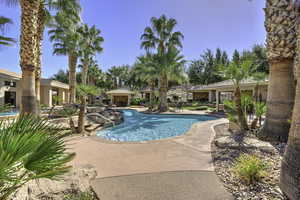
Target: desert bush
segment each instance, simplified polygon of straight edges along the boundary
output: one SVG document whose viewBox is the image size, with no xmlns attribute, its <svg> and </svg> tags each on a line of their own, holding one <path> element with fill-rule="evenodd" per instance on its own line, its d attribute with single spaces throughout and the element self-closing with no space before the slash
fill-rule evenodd
<svg viewBox="0 0 300 200">
<path fill-rule="evenodd" d="M 267 165 L 260 159 L 257 156 L 253 155 L 246 154 L 242 154 L 236 161 L 235 165 L 234 166 L 234 171 L 239 178 L 247 184 L 252 184 L 258 181 L 266 175 L 266 171 Z"/>
<path fill-rule="evenodd" d="M 133 98 L 131 101 L 131 105 L 136 105 L 136 106 L 140 105 L 145 102 L 144 99 L 140 98 Z"/>
<path fill-rule="evenodd" d="M 62 175 L 69 171 L 70 167 L 66 164 L 73 159 L 75 154 L 66 152 L 66 148 L 64 143 L 64 139 L 58 127 L 49 124 L 46 120 L 30 115 L 22 115 L 14 120 L 4 120 L 0 121 L 0 195 L 0 199 L 8 199 L 10 195 L 17 191 L 21 187 L 29 181 L 44 178 L 55 180 L 57 180 L 62 177 Z"/>
</svg>

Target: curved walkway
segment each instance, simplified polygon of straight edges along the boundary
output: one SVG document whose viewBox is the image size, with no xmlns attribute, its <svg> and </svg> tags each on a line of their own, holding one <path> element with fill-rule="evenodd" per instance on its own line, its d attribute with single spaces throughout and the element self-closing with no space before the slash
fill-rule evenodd
<svg viewBox="0 0 300 200">
<path fill-rule="evenodd" d="M 132 143 L 122 143 L 110 142 L 103 140 L 96 136 L 92 137 L 78 138 L 71 140 L 71 148 L 77 155 L 73 163 L 76 166 L 89 164 L 95 166 L 98 173 L 98 177 L 92 184 L 96 192 L 101 200 L 223 200 L 232 199 L 231 195 L 227 193 L 215 174 L 211 154 L 211 142 L 214 136 L 213 125 L 224 123 L 225 119 L 212 120 L 214 121 L 201 122 L 194 124 L 186 134 L 178 137 L 163 140 L 146 142 Z"/>
</svg>

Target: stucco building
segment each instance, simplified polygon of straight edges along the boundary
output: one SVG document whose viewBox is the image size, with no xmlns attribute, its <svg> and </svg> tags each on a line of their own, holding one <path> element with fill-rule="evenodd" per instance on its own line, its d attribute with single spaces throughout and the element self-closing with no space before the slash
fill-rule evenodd
<svg viewBox="0 0 300 200">
<path fill-rule="evenodd" d="M 122 89 L 117 89 L 106 92 L 110 100 L 110 103 L 115 105 L 118 106 L 126 106 L 130 105 L 131 99 L 133 98 L 135 93 L 132 91 L 128 89 L 120 88 Z"/>
<path fill-rule="evenodd" d="M 221 103 L 226 99 L 232 99 L 233 97 L 234 90 L 234 86 L 231 80 L 226 80 L 224 81 L 223 81 L 207 85 L 200 85 L 191 87 L 190 92 L 194 93 L 193 94 L 193 101 L 198 101 L 215 102 L 218 108 Z M 240 87 L 242 94 L 246 94 L 254 97 L 256 94 L 259 101 L 266 101 L 267 97 L 268 85 L 268 80 L 263 81 L 259 82 L 255 80 L 251 79 L 246 79 L 241 82 Z"/>
<path fill-rule="evenodd" d="M 19 109 L 21 104 L 22 88 L 22 83 L 21 79 L 22 79 L 21 75 L 13 72 L 7 71 L 9 70 L 0 69 L 0 105 L 9 104 Z M 63 104 L 68 102 L 69 96 L 69 85 L 56 81 L 48 79 L 41 79 L 41 94 L 40 98 L 41 100 L 40 104 L 51 107 L 53 104 L 54 96 L 58 96 L 60 101 L 59 100 L 58 104 Z"/>
</svg>

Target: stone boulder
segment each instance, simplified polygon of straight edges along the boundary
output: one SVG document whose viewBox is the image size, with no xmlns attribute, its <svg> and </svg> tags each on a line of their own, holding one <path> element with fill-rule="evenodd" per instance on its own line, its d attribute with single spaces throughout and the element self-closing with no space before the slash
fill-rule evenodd
<svg viewBox="0 0 300 200">
<path fill-rule="evenodd" d="M 275 153 L 276 152 L 276 148 L 271 145 L 270 143 L 262 141 L 258 139 L 250 137 L 236 136 L 226 136 L 218 138 L 215 141 L 215 145 L 221 148 L 254 148 L 259 150 L 263 152 L 271 153 Z"/>
<path fill-rule="evenodd" d="M 87 107 L 87 113 L 99 113 L 105 111 L 106 108 L 104 107 Z"/>
</svg>

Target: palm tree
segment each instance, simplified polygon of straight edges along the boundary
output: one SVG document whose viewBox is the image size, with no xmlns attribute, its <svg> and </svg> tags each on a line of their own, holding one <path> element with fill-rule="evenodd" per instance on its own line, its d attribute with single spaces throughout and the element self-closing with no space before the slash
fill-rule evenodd
<svg viewBox="0 0 300 200">
<path fill-rule="evenodd" d="M 12 23 L 11 19 L 7 18 L 3 16 L 0 16 L 0 34 L 1 32 L 0 39 L 0 47 L 3 46 L 10 46 L 14 44 L 15 42 L 16 41 L 12 38 L 4 36 L 4 33 L 6 28 L 9 24 L 13 24 Z"/>
<path fill-rule="evenodd" d="M 174 29 L 177 24 L 176 20 L 172 18 L 168 19 L 164 14 L 159 18 L 154 18 L 156 17 L 151 18 L 151 26 L 145 28 L 144 33 L 141 37 L 142 42 L 141 47 L 147 51 L 147 52 L 151 52 L 151 50 L 155 50 L 156 54 L 162 58 L 158 59 L 161 61 L 160 65 L 162 68 L 159 81 L 160 85 L 160 101 L 159 110 L 162 112 L 168 110 L 167 101 L 167 85 L 168 79 L 167 81 L 168 74 L 166 74 L 168 66 L 163 66 L 168 64 L 163 57 L 165 57 L 167 53 L 171 50 L 175 48 L 182 48 L 182 44 L 181 42 L 183 38 L 183 34 L 180 32 L 173 32 Z"/>
<path fill-rule="evenodd" d="M 113 88 L 123 87 L 125 84 L 129 75 L 129 70 L 128 66 L 114 66 L 108 70 L 108 76 L 111 80 L 113 83 Z"/>
<path fill-rule="evenodd" d="M 72 9 L 74 11 L 79 12 L 81 9 L 78 0 L 54 0 L 56 1 L 50 0 L 41 0 L 41 2 L 38 13 L 38 24 L 36 37 L 37 43 L 36 51 L 37 53 L 36 62 L 37 64 L 35 74 L 35 83 L 36 95 L 38 107 L 39 109 L 40 101 L 40 90 L 41 68 L 41 63 L 42 47 L 44 31 L 46 27 L 46 26 L 50 26 L 50 22 L 52 17 L 50 11 L 55 10 L 61 11 L 62 10 L 68 12 L 68 10 Z"/>
<path fill-rule="evenodd" d="M 73 104 L 76 102 L 76 71 L 77 63 L 79 55 L 79 43 L 81 35 L 77 32 L 80 25 L 81 21 L 79 14 L 79 10 L 75 7 L 66 7 L 66 8 L 57 13 L 54 18 L 54 22 L 55 23 L 51 24 L 52 29 L 48 32 L 50 36 L 50 39 L 53 43 L 54 49 L 53 53 L 56 55 L 68 55 L 69 74 L 70 96 L 69 102 Z"/>
<path fill-rule="evenodd" d="M 87 85 L 87 81 L 88 71 L 91 64 L 92 57 L 96 54 L 102 52 L 103 50 L 101 46 L 103 41 L 104 41 L 103 37 L 100 36 L 101 31 L 96 28 L 95 26 L 89 27 L 86 24 L 81 27 L 78 31 L 81 35 L 82 40 L 81 38 L 79 45 L 80 45 L 80 55 L 82 58 L 82 78 L 81 76 L 82 81 L 82 85 Z M 80 133 L 84 133 L 85 122 L 86 104 L 86 95 L 81 95 L 80 99 L 81 103 L 80 108 L 78 123 L 78 132 Z"/>
<path fill-rule="evenodd" d="M 156 55 L 158 63 L 159 81 L 159 89 L 160 97 L 159 112 L 163 112 L 168 110 L 167 95 L 168 89 L 168 85 L 169 81 L 181 82 L 185 80 L 187 77 L 184 71 L 184 65 L 186 61 L 184 60 L 182 55 L 180 55 L 180 51 L 175 48 L 171 47 L 167 51 L 165 55 L 163 56 Z"/>
<path fill-rule="evenodd" d="M 283 192 L 288 198 L 292 200 L 296 200 L 300 199 L 300 167 L 299 169 L 300 163 L 300 125 L 299 127 L 300 119 L 300 76 L 299 55 L 296 59 L 296 75 L 297 81 L 295 101 L 292 118 L 291 127 L 289 131 L 288 142 L 283 158 L 282 163 L 280 179 L 280 186 Z M 298 18 L 299 16 L 300 4 L 299 0 L 295 1 L 295 7 L 297 12 Z M 297 25 L 298 32 L 297 39 L 300 42 L 300 33 L 299 35 L 300 25 L 298 20 Z M 297 48 L 297 53 L 300 52 L 299 42 Z"/>
<path fill-rule="evenodd" d="M 29 181 L 45 178 L 55 180 L 65 173 L 69 171 L 70 167 L 66 164 L 72 160 L 75 155 L 74 153 L 67 153 L 65 143 L 65 135 L 59 127 L 51 125 L 45 120 L 31 115 L 19 115 L 21 116 L 14 120 L 2 120 L 0 123 L 1 128 L 0 131 L 0 139 L 1 143 L 0 148 L 0 161 L 1 165 L 0 176 L 0 199 L 2 200 L 9 199 L 9 196 Z"/>
<path fill-rule="evenodd" d="M 158 64 L 156 61 L 155 56 L 154 54 L 146 54 L 146 55 L 138 57 L 138 61 L 135 66 L 135 70 L 139 79 L 141 79 L 147 82 L 149 87 L 150 87 L 150 104 L 149 109 L 152 110 L 154 106 L 155 96 L 155 89 L 156 83 L 158 80 L 159 75 L 159 71 L 157 70 Z"/>
<path fill-rule="evenodd" d="M 241 93 L 241 89 L 240 86 L 242 81 L 247 79 L 248 78 L 252 75 L 255 68 L 253 68 L 253 63 L 250 61 L 245 61 L 239 62 L 233 61 L 227 66 L 221 66 L 219 70 L 220 75 L 221 75 L 226 79 L 228 79 L 232 81 L 234 88 L 234 99 L 236 111 L 238 118 L 239 125 L 242 131 L 248 130 L 248 126 L 246 118 L 246 114 L 242 107 Z"/>
<path fill-rule="evenodd" d="M 256 84 L 254 90 L 254 97 L 256 102 L 262 101 L 260 99 L 259 87 L 262 82 L 266 81 L 267 77 L 267 74 L 263 72 L 257 72 L 253 74 L 253 78 L 255 82 L 256 80 Z"/>
<path fill-rule="evenodd" d="M 290 1 L 282 0 L 275 1 L 271 0 L 266 0 L 266 7 L 265 11 L 266 15 L 265 25 L 267 33 L 267 56 L 270 67 L 269 83 L 268 88 L 267 107 L 266 120 L 261 134 L 260 135 L 263 139 L 281 141 L 287 141 L 290 125 L 288 121 L 291 118 L 295 95 L 295 84 L 293 74 L 293 69 L 295 52 L 296 38 L 296 32 L 295 27 L 296 19 L 296 15 L 290 4 Z"/>
<path fill-rule="evenodd" d="M 19 3 L 21 8 L 21 25 L 20 48 L 20 64 L 22 71 L 22 88 L 21 109 L 22 113 L 29 113 L 36 114 L 38 113 L 36 101 L 35 86 L 36 54 L 36 38 L 38 18 L 38 12 L 40 4 L 39 0 L 35 1 L 29 0 L 5 0 L 6 3 L 10 5 Z"/>
</svg>

